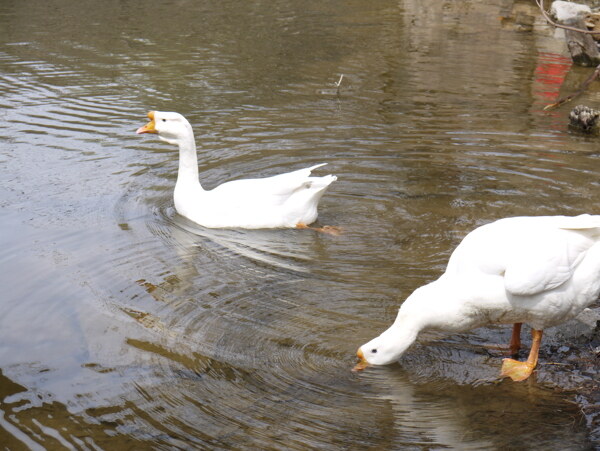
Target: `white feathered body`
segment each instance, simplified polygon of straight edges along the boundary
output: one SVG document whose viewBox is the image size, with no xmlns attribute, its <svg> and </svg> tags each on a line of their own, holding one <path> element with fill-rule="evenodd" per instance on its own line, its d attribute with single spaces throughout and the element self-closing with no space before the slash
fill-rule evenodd
<svg viewBox="0 0 600 451">
<path fill-rule="evenodd" d="M 211 228 L 234 227 L 255 229 L 260 228 L 294 227 L 300 224 L 310 224 L 316 220 L 318 203 L 329 185 L 336 180 L 336 176 L 310 177 L 311 171 L 324 165 L 321 164 L 292 172 L 264 178 L 236 180 L 224 183 L 209 191 L 205 191 L 197 185 L 190 186 L 178 181 L 174 193 L 174 204 L 178 213 L 199 224 Z"/>
<path fill-rule="evenodd" d="M 428 327 L 459 331 L 466 330 L 492 323 L 508 323 L 523 322 L 538 330 L 557 325 L 574 317 L 597 299 L 600 293 L 600 216 L 583 215 L 575 217 L 556 216 L 544 217 L 517 217 L 502 219 L 480 227 L 467 235 L 451 255 L 446 271 L 438 280 L 415 291 L 401 307 L 399 314 L 404 310 L 418 316 L 421 309 L 435 309 L 437 320 L 431 322 L 431 315 L 425 314 L 429 322 Z"/>
</svg>

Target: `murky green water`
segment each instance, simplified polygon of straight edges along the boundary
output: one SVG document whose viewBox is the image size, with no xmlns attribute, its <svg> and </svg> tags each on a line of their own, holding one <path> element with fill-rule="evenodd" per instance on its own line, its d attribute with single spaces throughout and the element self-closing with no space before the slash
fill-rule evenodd
<svg viewBox="0 0 600 451">
<path fill-rule="evenodd" d="M 522 214 L 575 214 L 600 211 L 600 165 L 597 139 L 570 134 L 566 127 L 568 106 L 552 113 L 541 112 L 544 105 L 588 76 L 586 70 L 570 69 L 563 44 L 543 27 L 532 33 L 520 31 L 504 18 L 531 2 L 342 1 L 127 1 L 1 1 L 0 6 L 0 372 L 0 443 L 9 449 L 232 449 L 585 449 L 593 446 L 572 392 L 562 392 L 560 365 L 542 365 L 536 379 L 520 384 L 496 380 L 502 358 L 479 345 L 508 341 L 507 328 L 484 329 L 415 347 L 399 365 L 351 373 L 356 348 L 389 326 L 403 297 L 440 274 L 453 247 L 475 226 L 501 217 Z M 232 178 L 266 176 L 326 161 L 319 174 L 334 173 L 339 178 L 320 203 L 320 223 L 341 226 L 346 233 L 337 237 L 296 230 L 247 231 L 202 229 L 182 219 L 173 210 L 171 197 L 177 168 L 177 149 L 135 132 L 151 109 L 180 111 L 192 122 L 201 150 L 199 162 L 203 186 L 210 188 Z M 599 99 L 594 89 L 581 101 Z M 344 74 L 339 93 L 333 85 Z"/>
</svg>

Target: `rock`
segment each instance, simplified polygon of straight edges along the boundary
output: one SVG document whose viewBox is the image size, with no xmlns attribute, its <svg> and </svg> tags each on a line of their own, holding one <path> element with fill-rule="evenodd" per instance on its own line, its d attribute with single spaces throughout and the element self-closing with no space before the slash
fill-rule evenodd
<svg viewBox="0 0 600 451">
<path fill-rule="evenodd" d="M 590 34 L 583 33 L 576 31 L 565 29 L 565 36 L 572 59 L 574 63 L 581 66 L 594 67 L 600 65 L 600 54 L 596 43 Z M 583 15 L 577 17 L 561 21 L 562 24 L 576 29 L 585 30 L 587 29 Z"/>
<path fill-rule="evenodd" d="M 580 15 L 584 16 L 592 13 L 590 7 L 586 5 L 571 2 L 563 1 L 554 1 L 551 6 L 551 10 L 550 13 L 557 21 L 562 22 L 578 18 L 579 14 Z"/>
<path fill-rule="evenodd" d="M 576 317 L 569 321 L 553 328 L 548 329 L 544 331 L 544 340 L 548 339 L 549 342 L 555 342 L 565 347 L 567 343 L 572 343 L 583 342 L 587 343 L 593 338 L 600 321 L 600 308 L 587 308 Z"/>
<path fill-rule="evenodd" d="M 593 13 L 586 16 L 584 20 L 586 27 L 589 31 L 599 32 L 598 34 L 591 35 L 595 41 L 600 41 L 600 18 L 600 13 Z"/>
<path fill-rule="evenodd" d="M 574 128 L 587 133 L 598 132 L 598 120 L 600 116 L 600 111 L 588 107 L 583 105 L 578 105 L 569 113 L 569 123 L 570 127 Z"/>
<path fill-rule="evenodd" d="M 563 1 L 556 1 L 552 3 L 551 13 L 555 18 L 558 23 L 567 27 L 564 31 L 566 41 L 574 63 L 581 66 L 590 66 L 594 67 L 600 65 L 600 53 L 594 37 L 591 34 L 579 32 L 573 30 L 584 30 L 595 29 L 596 23 L 599 19 L 596 15 L 593 15 L 589 6 L 581 4 Z"/>
</svg>

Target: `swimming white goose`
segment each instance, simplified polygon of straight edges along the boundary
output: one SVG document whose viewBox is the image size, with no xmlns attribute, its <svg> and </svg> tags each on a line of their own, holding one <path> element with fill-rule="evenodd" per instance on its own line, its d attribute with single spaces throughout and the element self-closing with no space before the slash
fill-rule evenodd
<svg viewBox="0 0 600 451">
<path fill-rule="evenodd" d="M 415 340 L 419 332 L 429 329 L 450 332 L 462 332 L 489 324 L 514 323 L 510 348 L 514 356 L 520 347 L 520 323 L 528 323 L 532 329 L 533 341 L 527 362 L 504 358 L 501 375 L 518 381 L 527 379 L 535 368 L 543 330 L 573 318 L 596 300 L 600 293 L 600 216 L 583 215 L 575 217 L 556 216 L 544 217 L 518 217 L 502 219 L 480 227 L 468 234 L 451 255 L 446 270 L 439 279 L 415 290 L 401 306 L 394 324 L 376 338 L 361 346 L 357 352 L 359 362 L 354 369 L 361 370 L 370 364 L 383 365 L 397 361 Z"/>
<path fill-rule="evenodd" d="M 179 164 L 178 175 L 174 193 L 174 205 L 178 213 L 196 223 L 209 228 L 245 228 L 249 229 L 294 227 L 305 228 L 316 220 L 318 202 L 330 184 L 338 178 L 332 175 L 320 177 L 310 177 L 311 171 L 325 164 L 320 164 L 307 168 L 266 178 L 229 181 L 209 191 L 203 189 L 199 181 L 196 147 L 192 127 L 180 113 L 152 111 L 147 114 L 151 121 L 138 129 L 137 133 L 156 133 L 162 141 L 179 146 Z M 336 234 L 337 229 L 333 227 L 314 229 Z"/>
</svg>

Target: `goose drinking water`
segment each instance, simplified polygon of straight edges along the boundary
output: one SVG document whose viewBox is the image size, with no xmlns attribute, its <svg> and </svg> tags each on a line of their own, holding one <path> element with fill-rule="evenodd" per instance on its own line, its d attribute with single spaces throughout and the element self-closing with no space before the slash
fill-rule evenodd
<svg viewBox="0 0 600 451">
<path fill-rule="evenodd" d="M 354 369 L 359 371 L 369 365 L 384 365 L 397 361 L 415 340 L 420 332 L 428 329 L 449 332 L 462 332 L 490 324 L 514 324 L 510 348 L 514 355 L 520 347 L 520 331 L 522 322 L 531 326 L 533 340 L 528 359 L 524 362 L 504 358 L 501 375 L 519 381 L 527 379 L 537 365 L 539 348 L 544 329 L 560 324 L 573 318 L 598 299 L 600 292 L 600 215 L 582 215 L 575 217 L 555 216 L 505 218 L 480 227 L 469 233 L 452 253 L 445 271 L 439 279 L 417 289 L 401 305 L 395 322 L 382 334 L 360 347 L 357 352 L 359 362 Z"/>
</svg>

